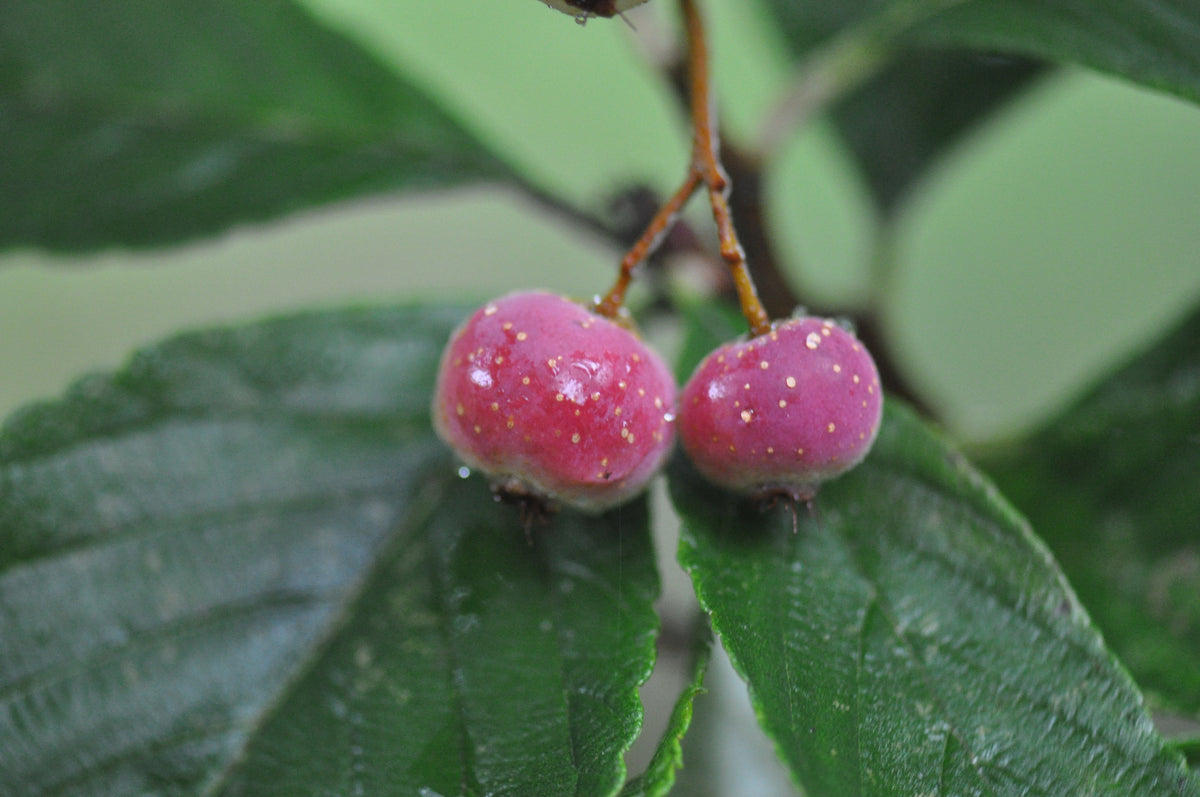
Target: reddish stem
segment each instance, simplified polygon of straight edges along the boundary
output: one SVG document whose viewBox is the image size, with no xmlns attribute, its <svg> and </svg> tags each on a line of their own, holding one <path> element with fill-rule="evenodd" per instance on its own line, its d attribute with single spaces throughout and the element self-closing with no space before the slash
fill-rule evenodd
<svg viewBox="0 0 1200 797">
<path fill-rule="evenodd" d="M 617 280 L 605 296 L 596 303 L 596 312 L 607 317 L 616 317 L 622 307 L 627 289 L 638 266 L 657 249 L 687 202 L 703 182 L 708 192 L 713 216 L 718 231 L 721 253 L 729 268 L 743 312 L 754 336 L 770 332 L 770 319 L 759 298 L 747 265 L 745 253 L 738 239 L 729 204 L 730 181 L 721 163 L 716 122 L 715 99 L 709 76 L 709 57 L 703 21 L 695 0 L 680 0 L 688 44 L 687 70 L 690 90 L 693 133 L 692 159 L 682 184 L 656 215 L 622 260 Z"/>
<path fill-rule="evenodd" d="M 661 207 L 640 237 L 622 259 L 617 280 L 609 291 L 596 305 L 595 310 L 600 315 L 615 319 L 623 305 L 626 292 L 636 268 L 657 249 L 675 222 L 681 210 L 700 185 L 700 174 L 694 169 L 689 169 L 684 181 L 671 198 Z"/>
<path fill-rule="evenodd" d="M 770 319 L 758 296 L 746 262 L 745 253 L 737 237 L 728 201 L 731 185 L 720 159 L 718 128 L 716 123 L 715 98 L 709 75 L 709 57 L 703 21 L 695 0 L 680 0 L 689 45 L 687 58 L 690 84 L 692 121 L 694 133 L 693 168 L 701 171 L 709 193 L 713 216 L 718 229 L 721 254 L 729 267 L 743 313 L 754 336 L 770 332 Z"/>
</svg>

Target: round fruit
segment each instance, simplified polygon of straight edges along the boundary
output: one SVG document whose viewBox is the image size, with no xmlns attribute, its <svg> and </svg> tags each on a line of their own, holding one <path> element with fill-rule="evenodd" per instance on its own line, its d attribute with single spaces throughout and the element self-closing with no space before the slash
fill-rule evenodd
<svg viewBox="0 0 1200 797">
<path fill-rule="evenodd" d="M 645 0 L 542 0 L 548 5 L 582 20 L 592 16 L 607 17 L 612 17 L 647 1 Z"/>
<path fill-rule="evenodd" d="M 828 319 L 804 317 L 776 324 L 769 333 L 741 342 L 726 344 L 713 351 L 698 367 L 682 391 L 679 422 L 681 442 L 699 471 L 716 484 L 758 496 L 785 494 L 796 500 L 810 501 L 821 483 L 850 469 L 865 457 L 878 433 L 882 412 L 882 394 L 877 369 L 869 353 L 852 334 Z"/>
<path fill-rule="evenodd" d="M 604 510 L 638 494 L 662 464 L 673 442 L 676 387 L 671 373 L 659 357 L 627 329 L 560 296 L 542 292 L 520 292 L 498 299 L 477 310 L 453 335 L 441 358 L 432 409 L 435 430 L 469 466 L 488 473 L 498 494 L 546 499 L 590 511 Z"/>
</svg>

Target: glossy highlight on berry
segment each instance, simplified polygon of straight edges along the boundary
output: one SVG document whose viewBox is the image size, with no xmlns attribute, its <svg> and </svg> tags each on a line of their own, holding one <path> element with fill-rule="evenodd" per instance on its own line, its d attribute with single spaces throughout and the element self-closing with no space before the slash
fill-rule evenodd
<svg viewBox="0 0 1200 797">
<path fill-rule="evenodd" d="M 786 494 L 797 500 L 811 500 L 821 483 L 854 467 L 867 455 L 879 430 L 883 403 L 878 372 L 871 356 L 854 335 L 828 319 L 805 317 L 778 323 L 768 333 L 746 341 L 722 345 L 702 361 L 682 391 L 679 422 L 681 442 L 699 471 L 709 480 L 736 491 L 759 496 Z"/>
<path fill-rule="evenodd" d="M 452 336 L 442 355 L 432 408 L 434 428 L 468 466 L 487 473 L 499 494 L 561 502 L 588 511 L 603 511 L 640 493 L 668 455 L 674 438 L 675 381 L 660 357 L 629 330 L 565 298 L 545 292 L 519 292 L 500 298 L 475 311 Z"/>
</svg>

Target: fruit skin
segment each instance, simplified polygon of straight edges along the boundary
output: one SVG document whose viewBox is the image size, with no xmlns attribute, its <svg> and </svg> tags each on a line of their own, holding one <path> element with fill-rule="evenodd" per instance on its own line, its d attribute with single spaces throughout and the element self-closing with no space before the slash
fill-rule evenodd
<svg viewBox="0 0 1200 797">
<path fill-rule="evenodd" d="M 470 466 L 489 474 L 498 493 L 561 502 L 589 512 L 600 512 L 637 495 L 662 465 L 674 442 L 676 383 L 663 361 L 629 330 L 565 298 L 545 292 L 518 292 L 490 302 L 475 312 L 453 334 L 442 355 L 432 407 L 435 431 Z"/>
<path fill-rule="evenodd" d="M 777 323 L 770 332 L 747 341 L 725 344 L 706 356 L 686 384 L 680 398 L 679 434 L 683 446 L 700 472 L 714 483 L 754 496 L 785 495 L 804 502 L 812 499 L 821 483 L 850 469 L 866 457 L 880 426 L 883 403 L 878 371 L 867 349 L 849 332 L 828 319 L 805 317 Z"/>
</svg>

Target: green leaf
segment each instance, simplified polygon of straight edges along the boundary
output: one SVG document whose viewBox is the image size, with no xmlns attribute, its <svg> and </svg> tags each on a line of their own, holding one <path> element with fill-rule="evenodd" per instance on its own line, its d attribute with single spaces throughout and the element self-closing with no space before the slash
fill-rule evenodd
<svg viewBox="0 0 1200 797">
<path fill-rule="evenodd" d="M 856 157 L 880 210 L 890 212 L 936 159 L 1042 72 L 1038 64 L 1024 59 L 1003 58 L 957 48 L 915 46 L 908 38 L 916 25 L 952 0 L 895 0 L 891 3 L 856 0 L 835 4 L 786 0 L 762 0 L 776 20 L 797 63 L 797 80 L 807 84 L 810 95 L 820 97 L 831 85 L 836 86 L 829 108 L 833 121 Z"/>
<path fill-rule="evenodd" d="M 624 780 L 622 756 L 641 724 L 637 689 L 653 665 L 657 584 L 644 501 L 595 518 L 563 513 L 528 537 L 513 511 L 495 502 L 481 478 L 459 479 L 450 456 L 429 429 L 428 402 L 440 349 L 462 311 L 415 308 L 333 311 L 183 336 L 140 353 L 123 372 L 82 381 L 65 400 L 17 413 L 0 432 L 0 789 L 5 795 L 192 793 L 264 794 L 397 793 L 615 794 Z"/>
<path fill-rule="evenodd" d="M 363 193 L 435 187 L 506 176 L 506 168 L 414 85 L 370 59 L 356 46 L 316 24 L 288 0 L 247 3 L 219 0 L 197 4 L 180 0 L 92 3 L 75 0 L 8 0 L 0 33 L 0 180 L 0 247 L 31 245 L 67 250 L 170 243 Z"/>
<path fill-rule="evenodd" d="M 853 152 L 880 208 L 886 212 L 896 209 L 912 187 L 942 156 L 1045 71 L 1037 63 L 1022 59 L 993 57 L 964 51 L 916 50 L 902 53 L 880 73 L 834 106 L 832 119 Z"/>
<path fill-rule="evenodd" d="M 1165 338 L 1106 378 L 1017 447 L 992 453 L 985 465 L 1016 504 L 1036 523 L 1109 642 L 1143 687 L 1163 704 L 1200 717 L 1200 541 L 1196 533 L 1200 511 L 1200 313 L 1196 311 Z"/>
<path fill-rule="evenodd" d="M 694 641 L 690 671 L 658 745 L 645 772 L 628 782 L 621 793 L 621 797 L 661 797 L 670 791 L 675 782 L 676 774 L 684 763 L 681 743 L 691 724 L 694 698 L 705 691 L 703 684 L 712 653 L 712 631 L 705 625 L 698 632 Z"/>
<path fill-rule="evenodd" d="M 1192 0 L 853 0 L 833 6 L 813 0 L 764 0 L 797 54 L 806 54 L 837 36 L 862 36 L 868 57 L 881 51 L 894 53 L 912 46 L 967 47 L 978 50 L 1028 56 L 1060 63 L 1076 63 L 1193 100 L 1200 100 L 1200 7 Z"/>
<path fill-rule="evenodd" d="M 878 443 L 864 465 L 825 485 L 812 507 L 761 507 L 735 499 L 703 482 L 682 456 L 672 466 L 670 491 L 685 521 L 679 556 L 735 665 L 748 682 L 760 720 L 798 781 L 813 795 L 908 794 L 1200 794 L 1200 785 L 1155 732 L 1136 688 L 1106 649 L 1051 558 L 1023 521 L 962 457 L 930 434 L 909 411 L 890 405 Z"/>
<path fill-rule="evenodd" d="M 1194 101 L 1200 101 L 1200 5 L 1193 0 L 968 0 L 956 3 L 916 31 L 922 40 L 1023 55 L 1064 63 L 1078 64 Z"/>
<path fill-rule="evenodd" d="M 911 183 L 945 150 L 1039 74 L 1039 68 L 1026 58 L 1083 66 L 1200 102 L 1200 7 L 1192 0 L 853 0 L 833 5 L 806 0 L 764 0 L 800 65 L 814 76 L 813 89 L 818 95 L 825 87 L 815 79 L 844 81 L 843 94 L 832 106 L 834 120 L 855 153 L 883 211 L 894 208 Z"/>
</svg>

